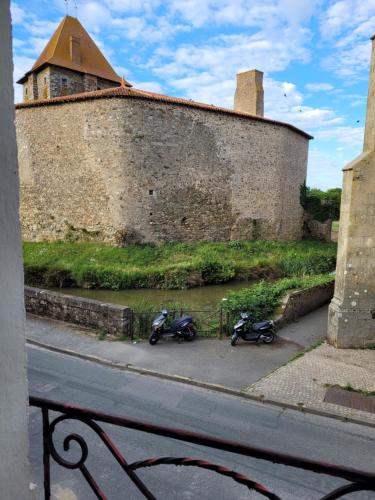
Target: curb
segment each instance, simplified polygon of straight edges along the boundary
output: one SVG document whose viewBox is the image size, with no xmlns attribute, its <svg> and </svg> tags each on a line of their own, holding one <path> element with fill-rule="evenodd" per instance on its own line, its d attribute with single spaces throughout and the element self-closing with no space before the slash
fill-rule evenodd
<svg viewBox="0 0 375 500">
<path fill-rule="evenodd" d="M 53 346 L 33 339 L 27 338 L 25 343 L 56 352 L 99 364 L 108 367 L 152 377 L 176 382 L 205 389 L 224 394 L 235 396 L 284 409 L 294 410 L 302 413 L 315 415 L 364 426 L 375 428 L 375 422 L 368 420 L 342 416 L 334 413 L 312 407 L 303 406 L 303 407 L 290 403 L 270 399 L 220 385 L 201 381 L 188 377 L 160 372 L 127 364 L 118 363 L 92 355 L 80 353 L 70 349 Z"/>
</svg>

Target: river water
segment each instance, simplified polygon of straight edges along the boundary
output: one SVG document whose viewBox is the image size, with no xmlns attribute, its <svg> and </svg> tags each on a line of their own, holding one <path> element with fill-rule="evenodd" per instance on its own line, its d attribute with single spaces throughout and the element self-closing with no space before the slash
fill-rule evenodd
<svg viewBox="0 0 375 500">
<path fill-rule="evenodd" d="M 178 302 L 186 305 L 192 310 L 207 310 L 215 308 L 231 289 L 237 291 L 249 286 L 255 282 L 240 281 L 242 282 L 233 282 L 216 285 L 211 285 L 181 290 L 136 289 L 128 289 L 116 291 L 99 289 L 69 288 L 55 289 L 54 290 L 64 294 L 86 297 L 91 299 L 133 307 L 142 302 L 153 304 L 156 310 L 160 309 L 162 305 L 166 306 L 168 302 Z"/>
</svg>

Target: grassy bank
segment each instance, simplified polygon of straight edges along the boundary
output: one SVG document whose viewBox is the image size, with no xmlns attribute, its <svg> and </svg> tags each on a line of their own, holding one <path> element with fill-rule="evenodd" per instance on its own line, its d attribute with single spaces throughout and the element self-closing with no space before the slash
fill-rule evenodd
<svg viewBox="0 0 375 500">
<path fill-rule="evenodd" d="M 254 279 L 292 277 L 327 273 L 335 269 L 336 246 L 333 242 L 310 241 L 280 242 L 263 241 L 235 241 L 222 243 L 201 242 L 192 244 L 174 243 L 157 246 L 153 245 L 136 245 L 123 248 L 118 248 L 91 243 L 68 243 L 64 242 L 50 243 L 24 243 L 24 263 L 26 283 L 33 286 L 58 287 L 74 286 L 92 288 L 120 289 L 131 288 L 151 288 L 180 289 L 207 284 L 221 283 L 236 279 Z"/>
<path fill-rule="evenodd" d="M 280 279 L 274 282 L 261 282 L 237 292 L 230 292 L 223 303 L 223 309 L 234 316 L 238 315 L 238 311 L 250 311 L 254 317 L 255 320 L 259 320 L 273 316 L 280 305 L 283 298 L 287 293 L 294 290 L 308 288 L 312 286 L 329 284 L 334 281 L 334 276 L 329 274 L 320 274 L 322 275 L 305 276 Z"/>
</svg>

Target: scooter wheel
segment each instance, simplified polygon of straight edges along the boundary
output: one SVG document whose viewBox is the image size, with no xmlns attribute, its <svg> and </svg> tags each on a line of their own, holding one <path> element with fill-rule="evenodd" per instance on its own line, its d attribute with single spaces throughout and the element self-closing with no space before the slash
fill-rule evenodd
<svg viewBox="0 0 375 500">
<path fill-rule="evenodd" d="M 270 334 L 266 336 L 262 339 L 263 343 L 268 344 L 272 343 L 274 340 L 275 336 L 273 332 L 270 332 Z"/>
<path fill-rule="evenodd" d="M 234 334 L 233 334 L 231 338 L 231 346 L 235 346 L 237 344 L 239 336 L 238 338 L 238 335 Z"/>
<path fill-rule="evenodd" d="M 159 338 L 157 335 L 153 334 L 149 337 L 149 342 L 151 345 L 155 345 L 158 342 Z"/>
<path fill-rule="evenodd" d="M 196 333 L 197 333 L 194 327 L 190 326 L 188 327 L 187 327 L 184 333 L 184 339 L 187 341 L 192 341 L 196 337 Z"/>
</svg>

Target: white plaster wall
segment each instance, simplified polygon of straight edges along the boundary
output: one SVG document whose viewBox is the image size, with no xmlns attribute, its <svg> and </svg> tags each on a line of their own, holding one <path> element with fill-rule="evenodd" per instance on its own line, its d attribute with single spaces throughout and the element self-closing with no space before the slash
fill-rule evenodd
<svg viewBox="0 0 375 500">
<path fill-rule="evenodd" d="M 18 177 L 17 154 L 14 121 L 14 101 L 12 79 L 11 38 L 11 28 L 9 0 L 0 0 L 0 178 L 0 476 L 1 500 L 26 500 L 30 498 L 29 483 L 27 418 L 27 392 L 25 359 L 23 281 L 20 232 L 18 213 Z"/>
</svg>

